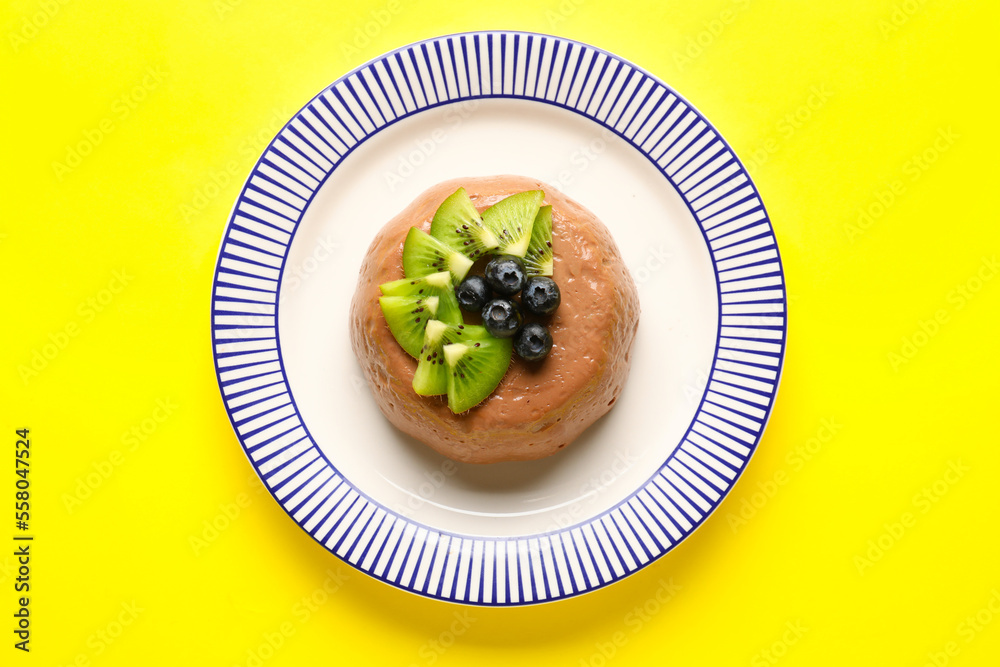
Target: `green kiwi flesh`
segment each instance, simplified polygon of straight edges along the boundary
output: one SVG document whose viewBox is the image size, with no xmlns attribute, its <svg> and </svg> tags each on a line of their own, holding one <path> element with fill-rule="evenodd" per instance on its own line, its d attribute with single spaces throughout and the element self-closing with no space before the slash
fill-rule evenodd
<svg viewBox="0 0 1000 667">
<path fill-rule="evenodd" d="M 552 209 L 551 205 L 541 206 L 533 224 L 531 235 L 527 250 L 523 260 L 528 276 L 553 276 L 552 232 Z"/>
<path fill-rule="evenodd" d="M 448 372 L 443 353 L 443 346 L 451 343 L 471 341 L 473 343 L 491 337 L 485 327 L 474 325 L 450 325 L 438 320 L 431 320 L 425 329 L 423 345 L 418 356 L 418 363 L 412 383 L 414 390 L 418 395 L 429 396 L 446 394 L 448 385 Z"/>
<path fill-rule="evenodd" d="M 460 252 L 471 260 L 475 260 L 499 246 L 499 241 L 492 231 L 486 227 L 479 213 L 472 203 L 464 188 L 460 188 L 440 205 L 435 214 L 431 226 L 431 235 L 453 249 Z"/>
<path fill-rule="evenodd" d="M 417 357 L 423 344 L 424 330 L 428 322 L 435 318 L 439 305 L 439 298 L 435 296 L 426 297 L 404 296 L 381 296 L 379 301 L 383 314 L 391 332 L 396 340 L 410 356 Z"/>
<path fill-rule="evenodd" d="M 448 407 L 456 414 L 464 412 L 479 404 L 493 393 L 507 371 L 511 357 L 512 339 L 498 339 L 490 336 L 482 340 L 448 344 L 442 348 L 448 372 L 447 383 Z"/>
<path fill-rule="evenodd" d="M 380 289 L 383 295 L 388 296 L 438 297 L 439 301 L 436 318 L 444 323 L 457 325 L 463 323 L 463 317 L 451 281 L 451 274 L 447 270 L 418 278 L 405 278 L 380 285 Z"/>
<path fill-rule="evenodd" d="M 418 278 L 444 271 L 450 271 L 453 283 L 457 285 L 465 277 L 474 262 L 461 253 L 450 248 L 439 240 L 415 227 L 411 227 L 404 243 L 402 258 L 404 273 L 407 278 Z"/>
<path fill-rule="evenodd" d="M 507 254 L 519 257 L 524 257 L 530 241 L 533 224 L 544 196 L 544 191 L 534 190 L 519 193 L 505 198 L 484 211 L 483 216 L 484 223 L 498 239 L 499 244 L 494 254 Z"/>
</svg>

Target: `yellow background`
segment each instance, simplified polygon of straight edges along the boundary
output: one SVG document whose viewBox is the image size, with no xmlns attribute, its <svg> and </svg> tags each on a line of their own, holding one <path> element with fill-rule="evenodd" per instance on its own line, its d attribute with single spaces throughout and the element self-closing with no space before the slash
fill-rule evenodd
<svg viewBox="0 0 1000 667">
<path fill-rule="evenodd" d="M 0 439 L 10 468 L 16 427 L 32 429 L 32 652 L 13 650 L 13 547 L 0 549 L 0 663 L 51 665 L 253 665 L 335 664 L 440 665 L 580 664 L 761 665 L 994 665 L 1000 658 L 1000 587 L 997 408 L 1000 284 L 990 263 L 1000 249 L 996 207 L 998 15 L 995 2 L 933 1 L 609 3 L 586 0 L 498 3 L 234 0 L 166 2 L 19 0 L 0 9 L 4 145 L 0 261 L 4 275 Z M 748 163 L 772 218 L 787 273 L 791 309 L 789 349 L 779 399 L 758 454 L 719 511 L 676 551 L 619 584 L 570 601 L 521 609 L 461 608 L 404 593 L 350 570 L 315 543 L 261 490 L 229 426 L 215 381 L 209 337 L 209 285 L 226 216 L 259 151 L 283 122 L 318 91 L 348 70 L 390 49 L 429 36 L 490 27 L 557 33 L 611 50 L 663 78 L 703 111 Z M 3 474 L 1 540 L 11 545 L 13 476 Z M 67 150 L 87 140 L 96 146 L 66 173 Z M 190 541 L 214 521 L 225 527 L 198 549 Z M 99 481 L 79 504 L 66 504 L 88 478 Z M 676 592 L 662 605 L 653 595 L 672 580 Z"/>
</svg>

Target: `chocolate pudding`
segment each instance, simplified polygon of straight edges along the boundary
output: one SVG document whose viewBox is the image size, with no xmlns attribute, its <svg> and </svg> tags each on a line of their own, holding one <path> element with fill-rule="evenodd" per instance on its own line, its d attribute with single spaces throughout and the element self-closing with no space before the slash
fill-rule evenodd
<svg viewBox="0 0 1000 667">
<path fill-rule="evenodd" d="M 525 177 L 507 175 L 450 180 L 428 189 L 377 233 L 363 262 L 350 313 L 351 343 L 380 410 L 394 426 L 446 456 L 462 462 L 479 463 L 537 459 L 551 455 L 571 444 L 582 432 L 612 408 L 627 379 L 640 310 L 636 286 L 607 227 L 588 210 L 545 183 Z M 425 397 L 416 394 L 411 385 L 417 362 L 405 352 L 390 332 L 379 306 L 380 284 L 403 278 L 402 245 L 411 226 L 428 232 L 438 205 L 459 187 L 464 187 L 480 212 L 507 196 L 528 190 L 540 189 L 545 192 L 544 204 L 552 204 L 553 278 L 561 292 L 561 305 L 545 320 L 554 342 L 551 352 L 542 361 L 528 362 L 513 355 L 508 371 L 493 394 L 466 413 L 452 414 L 445 396 Z M 478 315 L 467 315 L 467 322 L 478 322 Z"/>
</svg>

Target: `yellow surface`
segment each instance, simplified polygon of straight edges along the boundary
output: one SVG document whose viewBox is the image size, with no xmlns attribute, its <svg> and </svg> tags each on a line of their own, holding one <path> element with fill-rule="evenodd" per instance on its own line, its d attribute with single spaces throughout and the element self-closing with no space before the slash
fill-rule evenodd
<svg viewBox="0 0 1000 667">
<path fill-rule="evenodd" d="M 0 8 L 4 144 L 0 262 L 4 274 L 0 440 L 6 453 L 0 539 L 11 546 L 14 429 L 31 428 L 32 519 L 31 653 L 13 649 L 14 546 L 0 548 L 1 664 L 73 665 L 383 665 L 996 665 L 1000 659 L 1000 532 L 998 526 L 998 271 L 996 84 L 998 65 L 996 3 L 935 0 L 855 0 L 833 3 L 718 1 L 694 3 L 501 2 L 482 7 L 449 2 L 328 2 L 233 0 L 166 2 L 18 0 Z M 758 455 L 720 510 L 679 549 L 622 583 L 581 598 L 522 610 L 461 608 L 404 593 L 349 570 L 316 544 L 261 490 L 228 424 L 215 383 L 209 343 L 209 284 L 226 215 L 258 153 L 283 121 L 333 79 L 387 50 L 428 36 L 489 27 L 552 32 L 604 47 L 655 73 L 700 107 L 749 164 L 775 226 L 788 276 L 791 309 L 789 350 L 779 400 Z"/>
</svg>

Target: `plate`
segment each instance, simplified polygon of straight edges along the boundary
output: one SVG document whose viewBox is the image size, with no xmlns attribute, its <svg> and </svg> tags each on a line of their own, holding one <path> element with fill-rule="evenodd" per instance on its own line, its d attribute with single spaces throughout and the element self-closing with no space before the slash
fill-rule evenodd
<svg viewBox="0 0 1000 667">
<path fill-rule="evenodd" d="M 589 592 L 624 578 L 675 548 L 712 513 L 740 476 L 763 434 L 779 384 L 786 338 L 784 277 L 773 231 L 757 190 L 727 143 L 692 105 L 658 79 L 606 51 L 567 39 L 531 33 L 490 31 L 442 36 L 400 48 L 362 66 L 325 88 L 284 126 L 257 161 L 235 204 L 223 236 L 212 288 L 212 337 L 218 383 L 237 437 L 266 488 L 300 527 L 344 562 L 384 582 L 424 596 L 475 605 L 521 605 L 556 600 Z M 615 408 L 562 453 L 539 461 L 479 466 L 452 462 L 392 428 L 378 411 L 349 345 L 347 313 L 362 259 L 377 230 L 427 188 L 445 179 L 505 173 L 537 177 L 590 208 L 610 228 L 638 285 L 642 312 L 629 380 Z"/>
</svg>

